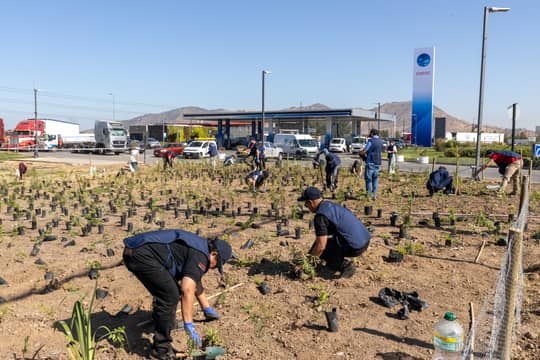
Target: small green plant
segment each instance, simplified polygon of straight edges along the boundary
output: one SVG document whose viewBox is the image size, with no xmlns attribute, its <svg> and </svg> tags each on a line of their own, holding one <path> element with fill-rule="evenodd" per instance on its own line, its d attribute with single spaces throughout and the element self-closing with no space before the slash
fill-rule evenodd
<svg viewBox="0 0 540 360">
<path fill-rule="evenodd" d="M 123 326 L 111 329 L 106 326 L 100 326 L 94 333 L 92 330 L 91 318 L 93 305 L 95 298 L 95 290 L 97 287 L 96 283 L 91 301 L 86 312 L 81 300 L 77 300 L 74 304 L 70 326 L 64 321 L 59 322 L 64 331 L 68 343 L 67 345 L 69 357 L 73 360 L 95 360 L 96 343 L 103 339 L 107 339 L 123 347 L 126 342 L 125 328 Z M 105 330 L 105 334 L 96 340 L 96 333 L 101 330 Z M 75 336 L 73 332 L 75 330 Z"/>
<path fill-rule="evenodd" d="M 5 318 L 6 318 L 9 313 L 9 307 L 6 305 L 4 305 L 4 306 L 0 308 L 0 323 L 2 323 Z"/>
<path fill-rule="evenodd" d="M 204 348 L 211 346 L 222 346 L 224 343 L 217 329 L 210 327 L 207 330 L 206 335 L 203 340 L 202 344 Z"/>
<path fill-rule="evenodd" d="M 334 295 L 334 292 L 329 291 L 327 288 L 323 288 L 322 286 L 313 286 L 312 289 L 317 290 L 318 290 L 318 294 L 317 294 L 313 303 L 313 308 L 317 308 L 324 305 L 328 303 L 330 297 Z"/>
<path fill-rule="evenodd" d="M 308 254 L 305 254 L 299 251 L 293 251 L 291 263 L 291 273 L 296 277 L 302 279 L 310 279 L 316 277 L 316 268 L 319 262 L 319 259 Z"/>
<path fill-rule="evenodd" d="M 398 252 L 404 255 L 411 254 L 411 255 L 418 254 L 422 254 L 424 251 L 424 247 L 422 244 L 414 242 L 410 242 L 404 245 L 398 245 L 396 249 Z"/>
</svg>

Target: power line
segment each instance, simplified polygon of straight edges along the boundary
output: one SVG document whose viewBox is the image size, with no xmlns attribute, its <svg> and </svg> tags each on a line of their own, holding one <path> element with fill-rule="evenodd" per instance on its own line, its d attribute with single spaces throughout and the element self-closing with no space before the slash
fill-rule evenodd
<svg viewBox="0 0 540 360">
<path fill-rule="evenodd" d="M 111 99 L 107 98 L 103 98 L 84 96 L 71 94 L 67 94 L 43 90 L 38 92 L 40 96 L 52 97 L 68 99 L 73 100 L 80 100 L 92 102 L 105 103 L 109 103 Z M 116 104 L 126 105 L 141 106 L 153 107 L 158 108 L 168 108 L 170 109 L 178 107 L 177 105 L 173 105 L 155 104 L 136 102 L 125 101 L 117 101 Z M 17 88 L 5 86 L 0 85 L 0 91 L 28 94 L 31 95 L 34 89 Z"/>
</svg>

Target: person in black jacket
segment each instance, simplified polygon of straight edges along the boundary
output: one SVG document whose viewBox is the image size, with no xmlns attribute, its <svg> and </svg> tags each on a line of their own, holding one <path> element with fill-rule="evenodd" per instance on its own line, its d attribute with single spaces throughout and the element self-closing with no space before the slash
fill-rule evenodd
<svg viewBox="0 0 540 360">
<path fill-rule="evenodd" d="M 193 342 L 199 347 L 201 340 L 193 324 L 193 305 L 196 298 L 204 313 L 205 318 L 209 320 L 219 319 L 219 314 L 210 306 L 202 285 L 202 277 L 210 269 L 217 268 L 222 274 L 224 265 L 232 255 L 232 248 L 227 242 L 220 240 L 209 241 L 192 233 L 181 230 L 159 230 L 138 234 L 124 239 L 125 248 L 123 255 L 124 262 L 129 271 L 133 273 L 152 295 L 154 299 L 152 317 L 154 321 L 155 331 L 150 357 L 152 359 L 164 360 L 177 359 L 172 347 L 171 331 L 176 327 L 176 311 L 177 305 L 180 299 L 184 329 Z"/>
<path fill-rule="evenodd" d="M 431 196 L 436 192 L 443 190 L 445 194 L 449 194 L 453 193 L 453 177 L 449 175 L 449 174 L 446 168 L 441 166 L 430 174 L 429 179 L 426 184 L 426 186 Z"/>
</svg>

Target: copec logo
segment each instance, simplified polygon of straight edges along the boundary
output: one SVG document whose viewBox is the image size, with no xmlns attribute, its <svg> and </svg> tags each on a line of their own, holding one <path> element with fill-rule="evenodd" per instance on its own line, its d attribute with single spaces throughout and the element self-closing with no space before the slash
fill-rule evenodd
<svg viewBox="0 0 540 360">
<path fill-rule="evenodd" d="M 430 63 L 431 58 L 430 57 L 427 53 L 421 53 L 417 58 L 417 64 L 421 67 L 427 67 Z"/>
</svg>

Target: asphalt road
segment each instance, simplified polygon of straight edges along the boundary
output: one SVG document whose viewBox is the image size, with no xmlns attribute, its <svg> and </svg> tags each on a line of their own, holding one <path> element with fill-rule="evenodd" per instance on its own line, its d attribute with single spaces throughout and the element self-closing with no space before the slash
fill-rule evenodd
<svg viewBox="0 0 540 360">
<path fill-rule="evenodd" d="M 68 152 L 62 152 L 40 152 L 39 157 L 35 159 L 29 153 L 29 160 L 41 162 L 53 162 L 66 163 L 76 165 L 89 165 L 90 163 L 94 166 L 122 164 L 127 164 L 130 158 L 129 154 L 122 154 L 118 155 L 110 154 L 103 155 L 91 154 L 80 154 Z M 431 171 L 432 164 L 422 164 L 415 162 L 403 162 L 398 164 L 399 169 L 403 171 L 416 172 L 422 172 Z M 157 162 L 161 162 L 161 158 L 153 157 L 153 150 L 147 150 L 145 154 L 139 154 L 138 159 L 139 163 L 154 164 Z M 343 167 L 350 167 L 354 161 L 359 156 L 348 154 L 340 154 Z M 484 178 L 491 179 L 501 179 L 496 168 L 488 168 L 483 173 Z M 464 177 L 470 177 L 472 172 L 470 166 L 461 166 L 459 169 L 459 174 Z M 533 170 L 532 183 L 540 183 L 540 170 Z M 455 173 L 455 165 L 445 165 L 450 173 Z M 311 160 L 302 160 L 298 162 L 307 166 L 311 166 Z M 177 161 L 202 161 L 200 160 L 189 160 L 178 157 Z M 387 165 L 385 160 L 381 169 L 386 170 Z M 228 154 L 234 151 L 227 151 Z"/>
</svg>

